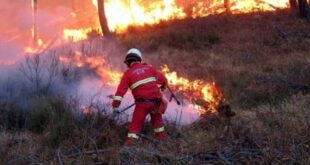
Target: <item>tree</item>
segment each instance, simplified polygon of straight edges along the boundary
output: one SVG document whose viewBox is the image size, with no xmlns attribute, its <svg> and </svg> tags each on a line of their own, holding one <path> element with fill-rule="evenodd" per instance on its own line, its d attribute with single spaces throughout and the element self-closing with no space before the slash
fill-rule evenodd
<svg viewBox="0 0 310 165">
<path fill-rule="evenodd" d="M 289 0 L 290 6 L 291 9 L 295 11 L 296 9 L 297 11 L 298 5 L 296 0 L 295 0 Z"/>
<path fill-rule="evenodd" d="M 230 0 L 224 0 L 224 5 L 226 9 L 226 13 L 229 14 L 231 13 L 231 8 L 230 10 L 231 7 Z"/>
<path fill-rule="evenodd" d="M 33 22 L 32 33 L 33 45 L 34 47 L 38 46 L 38 37 L 37 30 L 38 32 L 37 23 L 37 0 L 32 0 L 32 11 L 33 9 L 32 13 L 33 11 L 32 16 Z"/>
<path fill-rule="evenodd" d="M 98 5 L 98 9 L 99 19 L 101 27 L 102 32 L 105 36 L 110 37 L 111 35 L 111 31 L 109 29 L 105 13 L 104 2 L 104 0 L 97 0 Z"/>
<path fill-rule="evenodd" d="M 299 8 L 300 17 L 303 18 L 305 18 L 310 19 L 310 8 L 308 3 L 307 0 L 298 0 Z"/>
</svg>

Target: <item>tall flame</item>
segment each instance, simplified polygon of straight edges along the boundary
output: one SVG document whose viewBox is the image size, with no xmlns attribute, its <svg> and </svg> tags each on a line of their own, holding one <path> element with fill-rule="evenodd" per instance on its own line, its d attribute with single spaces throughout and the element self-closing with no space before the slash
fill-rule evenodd
<svg viewBox="0 0 310 165">
<path fill-rule="evenodd" d="M 225 12 L 226 10 L 223 0 L 210 0 L 208 1 L 194 0 L 190 2 L 183 0 L 159 0 L 153 1 L 131 0 L 126 1 L 120 0 L 105 0 L 105 12 L 110 30 L 119 33 L 125 32 L 129 26 L 139 26 L 157 24 L 162 21 L 166 21 L 174 19 L 182 19 L 188 17 L 196 18 L 197 17 L 204 17 L 213 14 L 217 14 Z M 230 0 L 230 10 L 232 14 L 248 13 L 258 11 L 272 11 L 289 7 L 288 0 Z M 63 37 L 65 41 L 74 41 L 74 42 L 87 39 L 88 35 L 87 34 L 93 29 L 100 29 L 99 22 L 95 22 L 87 28 L 75 29 L 65 29 L 63 32 Z M 92 0 L 92 4 L 97 8 L 98 8 L 97 0 Z M 77 13 L 72 13 L 75 18 Z M 97 15 L 92 17 L 98 17 Z"/>
<path fill-rule="evenodd" d="M 175 0 L 159 0 L 147 3 L 137 0 L 122 1 L 122 0 L 109 0 L 105 2 L 105 8 L 108 24 L 111 30 L 118 32 L 123 32 L 127 27 L 131 25 L 137 26 L 148 24 L 156 24 L 163 20 L 180 19 L 187 17 L 203 17 L 212 14 L 216 14 L 221 13 L 225 11 L 224 2 L 223 0 L 219 0 L 207 1 L 203 2 L 196 0 L 190 1 L 192 2 L 185 1 L 185 3 L 179 3 Z M 287 0 L 231 0 L 231 10 L 233 14 L 242 13 L 246 13 L 256 11 L 273 11 L 279 9 L 287 8 L 289 5 Z M 184 9 L 189 4 L 194 4 L 191 9 L 192 13 L 186 13 Z M 97 0 L 92 0 L 93 4 L 97 7 Z"/>
<path fill-rule="evenodd" d="M 129 26 L 142 26 L 148 24 L 157 24 L 163 21 L 168 21 L 174 19 L 182 19 L 188 17 L 203 17 L 212 14 L 218 14 L 226 11 L 223 0 L 207 0 L 209 1 L 195 0 L 190 1 L 184 0 L 159 0 L 153 1 L 131 0 L 126 1 L 120 0 L 105 0 L 105 12 L 110 30 L 119 33 L 125 32 Z M 213 112 L 217 110 L 224 99 L 223 95 L 221 91 L 214 82 L 207 82 L 200 80 L 194 80 L 192 81 L 184 77 L 179 76 L 176 72 L 170 71 L 169 67 L 165 65 L 162 69 L 168 79 L 170 86 L 174 89 L 178 91 L 187 99 L 200 105 L 199 111 L 202 115 L 208 112 Z M 73 57 L 64 56 L 60 56 L 59 60 L 65 63 L 73 64 L 77 67 L 88 67 L 92 69 L 101 77 L 102 81 L 109 85 L 116 86 L 119 82 L 122 74 L 120 72 L 112 70 L 106 63 L 102 56 L 85 56 L 80 52 L 75 52 Z M 230 10 L 232 14 L 246 13 L 258 11 L 272 11 L 289 7 L 288 0 L 230 0 Z M 88 26 L 88 28 L 74 29 L 63 29 L 63 39 L 66 41 L 71 41 L 75 42 L 89 38 L 88 37 L 88 33 L 92 31 L 92 29 L 100 29 L 98 22 Z M 38 39 L 37 42 L 38 48 L 29 47 L 24 51 L 32 53 L 35 52 L 46 47 L 42 39 Z M 78 17 L 74 12 L 70 14 L 73 18 Z M 93 4 L 97 7 L 97 0 L 92 0 Z M 32 33 L 34 36 L 34 29 L 32 29 Z"/>
<path fill-rule="evenodd" d="M 186 14 L 183 11 L 183 9 L 177 6 L 175 0 L 169 0 L 157 1 L 149 3 L 143 3 L 136 0 L 122 1 L 124 0 L 110 0 L 105 2 L 105 9 L 109 27 L 112 31 L 120 32 L 125 31 L 128 26 L 132 25 L 136 25 L 140 26 L 146 24 L 154 24 L 158 23 L 163 20 L 167 20 L 177 18 L 185 18 Z M 97 7 L 97 0 L 92 0 L 93 4 Z"/>
</svg>

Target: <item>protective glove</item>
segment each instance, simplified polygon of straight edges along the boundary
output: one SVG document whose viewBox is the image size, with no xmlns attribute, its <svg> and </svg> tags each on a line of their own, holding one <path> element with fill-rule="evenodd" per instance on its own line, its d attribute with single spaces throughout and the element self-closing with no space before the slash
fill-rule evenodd
<svg viewBox="0 0 310 165">
<path fill-rule="evenodd" d="M 161 84 L 160 90 L 163 92 L 165 89 L 166 91 L 167 85 L 168 84 L 163 84 L 162 86 Z"/>
</svg>

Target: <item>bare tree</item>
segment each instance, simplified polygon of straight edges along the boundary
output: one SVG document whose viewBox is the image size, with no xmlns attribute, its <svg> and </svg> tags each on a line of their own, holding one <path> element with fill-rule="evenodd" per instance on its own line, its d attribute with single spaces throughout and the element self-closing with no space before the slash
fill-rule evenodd
<svg viewBox="0 0 310 165">
<path fill-rule="evenodd" d="M 111 32 L 108 26 L 107 20 L 106 18 L 104 4 L 104 0 L 97 0 L 98 5 L 98 9 L 99 19 L 101 27 L 102 32 L 104 35 L 105 36 L 109 37 L 111 36 Z"/>
<path fill-rule="evenodd" d="M 230 0 L 224 0 L 224 5 L 226 9 L 226 13 L 229 14 L 231 13 L 231 5 Z"/>
</svg>

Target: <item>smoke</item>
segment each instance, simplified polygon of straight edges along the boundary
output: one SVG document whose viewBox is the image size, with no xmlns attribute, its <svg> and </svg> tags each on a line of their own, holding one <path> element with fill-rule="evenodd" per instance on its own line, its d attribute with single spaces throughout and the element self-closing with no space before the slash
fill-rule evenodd
<svg viewBox="0 0 310 165">
<path fill-rule="evenodd" d="M 71 94 L 75 93 L 76 96 L 79 96 L 80 103 L 84 105 L 90 105 L 91 103 L 95 103 L 95 105 L 102 105 L 106 107 L 108 112 L 112 113 L 111 101 L 110 95 L 115 93 L 117 87 L 113 86 L 102 86 L 102 82 L 98 78 L 92 77 L 86 77 L 79 83 L 77 88 L 70 92 Z M 168 103 L 167 109 L 164 115 L 165 121 L 172 122 L 178 125 L 182 125 L 189 124 L 195 121 L 200 117 L 197 111 L 188 101 L 184 100 L 182 105 L 178 105 L 173 101 Z M 133 97 L 130 92 L 127 92 L 122 101 L 120 108 L 124 109 L 134 103 Z M 120 116 L 125 120 L 131 120 L 132 114 L 134 110 L 134 106 L 123 112 Z"/>
<path fill-rule="evenodd" d="M 86 77 L 77 85 L 79 86 L 70 93 L 74 93 L 79 96 L 80 103 L 86 105 L 90 105 L 90 103 L 94 103 L 98 105 L 98 102 L 102 104 L 107 108 L 108 112 L 112 113 L 111 101 L 110 95 L 115 93 L 116 89 L 116 86 L 102 86 L 102 82 L 98 78 L 92 77 Z M 173 101 L 169 102 L 167 109 L 164 115 L 165 120 L 174 123 L 178 125 L 182 125 L 189 124 L 195 121 L 199 118 L 199 114 L 195 108 L 187 100 L 183 100 L 182 104 L 178 105 Z M 120 108 L 124 109 L 134 103 L 133 97 L 130 92 L 127 92 L 122 101 Z M 125 111 L 120 115 L 125 119 L 131 119 L 134 110 L 134 106 Z"/>
<path fill-rule="evenodd" d="M 110 96 L 115 93 L 117 86 L 113 85 L 109 85 L 97 75 L 94 69 L 86 65 L 83 67 L 77 67 L 71 64 L 66 64 L 59 61 L 59 55 L 63 55 L 64 53 L 73 52 L 77 50 L 81 51 L 79 48 L 83 47 L 85 52 L 90 53 L 93 47 L 86 47 L 92 45 L 87 42 L 83 44 L 77 44 L 79 43 L 63 46 L 66 48 L 55 48 L 50 50 L 46 53 L 25 57 L 17 63 L 4 67 L 2 64 L 1 77 L 0 82 L 1 86 L 0 91 L 0 101 L 13 101 L 26 110 L 30 106 L 32 97 L 35 94 L 44 91 L 44 94 L 55 96 L 63 99 L 67 101 L 74 99 L 76 103 L 76 111 L 79 112 L 83 111 L 89 113 L 89 109 L 95 112 L 99 111 L 108 114 L 112 113 L 111 101 L 112 101 Z M 174 101 L 170 102 L 164 117 L 167 121 L 175 123 L 179 125 L 188 124 L 193 122 L 199 118 L 197 111 L 185 100 L 181 106 L 177 105 Z M 121 104 L 121 108 L 125 108 L 135 102 L 130 92 L 127 92 Z M 132 107 L 119 116 L 124 120 L 130 120 L 135 107 Z M 108 47 L 101 45 L 104 51 L 113 54 L 120 54 L 119 50 L 113 49 L 113 45 Z M 123 61 L 118 59 L 118 63 L 112 59 L 108 60 L 113 64 L 119 63 L 119 67 Z M 124 67 L 117 68 L 115 64 L 111 69 L 125 71 Z M 165 94 L 169 97 L 169 92 Z M 106 54 L 102 53 L 103 57 Z"/>
<path fill-rule="evenodd" d="M 65 64 L 59 61 L 59 56 L 65 55 L 71 57 L 74 51 L 79 51 L 86 56 L 101 55 L 107 62 L 106 67 L 123 72 L 126 68 L 122 61 L 123 56 L 128 49 L 112 41 L 103 41 L 100 39 L 92 39 L 77 43 L 59 43 L 52 45 L 54 47 L 34 54 L 26 54 L 24 51 L 25 47 L 32 46 L 31 28 L 33 27 L 31 0 L 20 0 L 14 1 L 0 0 L 0 9 L 2 13 L 0 17 L 3 23 L 0 26 L 0 103 L 7 102 L 13 102 L 26 111 L 30 105 L 35 94 L 42 93 L 61 98 L 67 101 L 73 99 L 77 102 L 76 111 L 82 111 L 86 108 L 93 107 L 97 110 L 111 113 L 112 109 L 111 104 L 112 100 L 108 96 L 113 95 L 116 90 L 116 86 L 107 85 L 96 73 L 93 68 L 87 66 L 79 67 L 69 64 Z M 80 1 L 79 5 L 73 4 L 71 0 L 57 1 L 38 1 L 38 36 L 48 43 L 56 36 L 61 36 L 62 30 L 66 27 L 76 27 L 80 28 L 84 25 L 88 25 L 95 20 L 84 19 L 88 15 L 78 14 L 82 10 L 88 10 L 92 7 L 85 4 L 92 5 L 86 0 Z M 169 103 L 167 111 L 164 116 L 165 119 L 176 124 L 188 124 L 200 118 L 197 112 L 190 104 L 185 101 L 181 107 L 174 102 Z M 130 92 L 127 92 L 121 105 L 122 109 L 135 102 Z M 122 118 L 130 120 L 134 107 L 132 107 L 122 114 Z M 77 13 L 76 19 L 72 17 L 71 12 Z"/>
<path fill-rule="evenodd" d="M 72 0 L 63 0 L 43 1 L 37 0 L 37 19 L 38 37 L 46 43 L 48 43 L 56 37 L 62 38 L 63 28 L 82 28 L 93 24 L 97 21 L 97 17 L 94 17 L 96 12 L 95 8 L 91 5 L 90 0 L 79 0 L 79 2 L 76 1 L 74 4 Z M 26 47 L 32 46 L 33 42 L 31 29 L 32 29 L 34 24 L 33 11 L 31 4 L 32 0 L 18 0 L 12 1 L 4 0 L 0 0 L 0 9 L 1 13 L 0 18 L 2 23 L 0 25 L 0 44 L 1 59 L 3 60 L 4 53 L 3 47 L 11 47 L 12 44 L 19 49 L 23 49 Z M 9 60 L 15 59 L 15 56 L 12 57 L 6 54 L 5 57 L 11 59 Z"/>
</svg>

